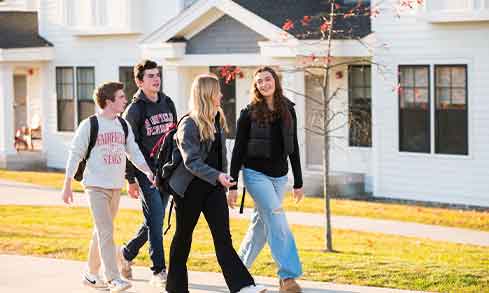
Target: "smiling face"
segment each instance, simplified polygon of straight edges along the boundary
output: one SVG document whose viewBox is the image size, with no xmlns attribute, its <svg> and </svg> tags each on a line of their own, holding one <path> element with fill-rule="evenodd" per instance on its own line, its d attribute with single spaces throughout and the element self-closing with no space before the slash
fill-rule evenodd
<svg viewBox="0 0 489 293">
<path fill-rule="evenodd" d="M 266 71 L 264 71 L 256 74 L 254 79 L 256 88 L 257 88 L 261 95 L 265 97 L 271 97 L 274 95 L 275 91 L 275 80 L 273 76 L 270 72 Z"/>
<path fill-rule="evenodd" d="M 141 80 L 136 79 L 136 80 L 138 87 L 142 89 L 144 93 L 148 95 L 153 96 L 159 92 L 161 85 L 161 77 L 158 68 L 155 68 L 151 69 L 146 69 L 144 72 L 143 79 Z"/>
</svg>

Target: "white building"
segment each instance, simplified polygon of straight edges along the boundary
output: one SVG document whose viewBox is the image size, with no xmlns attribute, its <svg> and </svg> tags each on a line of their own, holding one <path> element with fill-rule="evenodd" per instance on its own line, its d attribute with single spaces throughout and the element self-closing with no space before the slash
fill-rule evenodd
<svg viewBox="0 0 489 293">
<path fill-rule="evenodd" d="M 315 36 L 301 36 L 284 32 L 281 25 L 288 19 L 299 20 L 305 15 L 314 15 L 321 10 L 320 1 L 309 1 L 305 7 L 300 1 L 218 0 L 86 0 L 2 0 L 0 6 L 0 165 L 12 169 L 22 153 L 17 153 L 13 146 L 14 131 L 22 124 L 30 125 L 34 117 L 40 117 L 42 133 L 40 152 L 49 167 L 64 168 L 69 145 L 78 122 L 96 110 L 90 96 L 95 85 L 108 80 L 119 80 L 125 83 L 129 93 L 133 91 L 132 66 L 143 58 L 155 59 L 162 66 L 163 90 L 174 99 L 180 114 L 186 110 L 191 82 L 196 75 L 224 65 L 238 66 L 244 72 L 242 77 L 223 87 L 225 110 L 230 121 L 234 122 L 241 108 L 247 104 L 253 70 L 262 65 L 273 65 L 279 69 L 289 98 L 295 101 L 299 119 L 301 154 L 309 189 L 317 194 L 321 160 L 321 138 L 308 130 L 314 125 L 319 105 L 302 95 L 317 95 L 318 89 L 308 75 L 296 70 L 300 57 L 314 52 L 319 56 L 317 41 L 310 45 Z M 399 19 L 388 9 L 384 10 L 375 18 L 358 18 L 348 33 L 368 44 L 386 43 L 389 47 L 369 50 L 359 42 L 342 38 L 341 32 L 333 42 L 333 62 L 346 64 L 335 68 L 331 77 L 332 91 L 340 87 L 334 107 L 348 111 L 351 117 L 361 120 L 365 128 L 360 129 L 353 124 L 339 129 L 335 135 L 345 139 L 334 139 L 331 163 L 339 185 L 339 179 L 345 180 L 343 191 L 364 189 L 376 196 L 383 197 L 489 206 L 489 172 L 484 170 L 484 163 L 489 163 L 489 119 L 483 116 L 484 109 L 489 111 L 489 102 L 483 93 L 488 92 L 489 62 L 487 58 L 489 42 L 484 36 L 489 32 L 489 0 L 462 0 L 447 4 L 432 0 L 426 0 L 426 5 L 403 12 Z M 360 59 L 366 59 L 387 66 L 383 74 L 368 64 L 347 64 Z M 341 0 L 341 6 L 351 5 L 354 0 Z M 39 25 L 26 28 L 25 21 Z M 394 90 L 399 83 L 401 90 Z M 349 121 L 345 118 L 338 125 Z"/>
</svg>

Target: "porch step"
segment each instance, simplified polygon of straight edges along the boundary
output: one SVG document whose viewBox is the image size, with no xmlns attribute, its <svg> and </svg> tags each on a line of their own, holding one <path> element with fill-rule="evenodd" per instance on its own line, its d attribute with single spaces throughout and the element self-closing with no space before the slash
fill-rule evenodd
<svg viewBox="0 0 489 293">
<path fill-rule="evenodd" d="M 9 170 L 28 171 L 32 171 L 47 170 L 47 160 L 46 156 L 43 152 L 39 151 L 20 151 L 15 154 L 5 156 L 0 158 L 0 168 L 4 168 Z"/>
</svg>

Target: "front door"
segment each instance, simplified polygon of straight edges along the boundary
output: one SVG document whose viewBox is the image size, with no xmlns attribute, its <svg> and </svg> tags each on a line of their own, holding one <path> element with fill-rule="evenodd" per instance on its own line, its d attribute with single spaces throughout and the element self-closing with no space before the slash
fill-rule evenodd
<svg viewBox="0 0 489 293">
<path fill-rule="evenodd" d="M 14 124 L 15 130 L 20 128 L 23 126 L 27 126 L 27 81 L 25 75 L 14 75 Z"/>
</svg>

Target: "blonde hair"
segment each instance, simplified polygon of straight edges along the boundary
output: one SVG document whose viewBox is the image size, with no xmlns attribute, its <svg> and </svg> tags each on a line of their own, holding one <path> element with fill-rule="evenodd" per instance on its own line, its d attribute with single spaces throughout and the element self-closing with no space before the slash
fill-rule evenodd
<svg viewBox="0 0 489 293">
<path fill-rule="evenodd" d="M 219 81 L 216 76 L 208 74 L 204 74 L 196 77 L 193 82 L 191 89 L 191 97 L 189 103 L 190 115 L 196 123 L 199 129 L 200 139 L 202 141 L 213 141 L 215 137 L 214 133 L 216 129 L 214 125 L 215 121 L 215 116 L 219 111 L 220 115 L 220 124 L 227 133 L 228 129 L 227 124 L 222 108 L 214 106 L 213 99 L 220 94 L 220 88 Z"/>
</svg>

